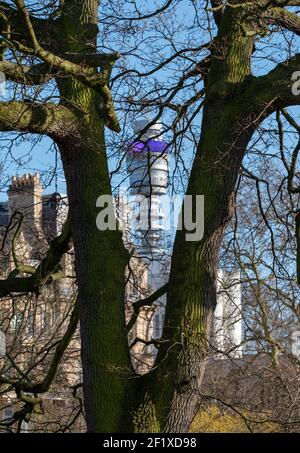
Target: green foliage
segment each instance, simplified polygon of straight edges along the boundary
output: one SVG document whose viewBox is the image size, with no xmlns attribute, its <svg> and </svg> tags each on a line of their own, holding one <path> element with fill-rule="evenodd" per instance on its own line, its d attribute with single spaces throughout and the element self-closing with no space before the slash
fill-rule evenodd
<svg viewBox="0 0 300 453">
<path fill-rule="evenodd" d="M 270 432 L 280 432 L 280 426 L 273 422 L 267 421 L 266 414 L 261 414 L 248 411 L 239 411 L 238 413 L 229 409 L 220 408 L 218 405 L 214 404 L 207 407 L 199 411 L 195 417 L 191 426 L 190 432 L 213 433 L 244 433 L 255 432 L 259 433 Z"/>
</svg>

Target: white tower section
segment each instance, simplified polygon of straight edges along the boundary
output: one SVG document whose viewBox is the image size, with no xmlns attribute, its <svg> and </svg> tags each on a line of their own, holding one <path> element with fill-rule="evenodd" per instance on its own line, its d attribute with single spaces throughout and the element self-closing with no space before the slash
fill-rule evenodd
<svg viewBox="0 0 300 453">
<path fill-rule="evenodd" d="M 136 140 L 129 145 L 126 161 L 130 184 L 129 193 L 134 199 L 134 210 L 135 224 L 130 226 L 134 228 L 134 236 L 133 241 L 139 257 L 146 267 L 146 289 L 149 294 L 153 293 L 168 281 L 170 260 L 166 250 L 165 229 L 166 221 L 162 198 L 168 193 L 169 175 L 169 153 L 167 143 L 163 141 L 161 124 L 158 123 L 146 129 L 149 121 L 141 120 L 134 123 L 134 129 Z M 164 310 L 166 298 L 163 296 L 155 302 L 156 307 L 155 311 L 142 310 L 136 326 L 136 336 L 145 340 L 157 339 L 161 337 L 164 315 Z M 150 367 L 155 359 L 156 349 L 153 345 L 145 347 L 141 342 L 135 346 L 133 353 L 136 357 L 140 356 L 143 363 L 148 362 Z M 141 372 L 146 371 L 145 367 Z M 134 302 L 133 297 L 129 296 Z"/>
<path fill-rule="evenodd" d="M 162 209 L 162 197 L 168 193 L 168 172 L 169 160 L 168 147 L 162 136 L 162 128 L 160 122 L 150 127 L 145 133 L 141 132 L 147 127 L 148 121 L 144 120 L 139 120 L 134 123 L 134 130 L 137 140 L 132 143 L 128 149 L 126 163 L 128 173 L 130 177 L 130 194 L 135 197 L 135 201 L 138 221 L 135 227 L 136 232 L 140 235 L 141 241 L 140 247 L 143 253 L 153 253 L 164 247 L 165 214 Z"/>
<path fill-rule="evenodd" d="M 214 316 L 214 345 L 218 351 L 217 357 L 227 357 L 238 358 L 242 356 L 242 300 L 241 293 L 240 272 L 238 271 L 228 273 L 222 270 L 218 270 L 217 287 L 217 305 Z"/>
<path fill-rule="evenodd" d="M 140 194 L 146 196 L 163 194 L 167 194 L 168 182 L 168 161 L 167 144 L 163 141 L 162 134 L 162 128 L 160 123 L 150 126 L 148 130 L 144 133 L 141 132 L 147 127 L 148 122 L 145 120 L 139 120 L 134 123 L 134 131 L 138 139 L 132 143 L 128 150 L 126 163 L 128 172 L 130 176 L 130 181 L 131 193 L 136 195 Z"/>
</svg>

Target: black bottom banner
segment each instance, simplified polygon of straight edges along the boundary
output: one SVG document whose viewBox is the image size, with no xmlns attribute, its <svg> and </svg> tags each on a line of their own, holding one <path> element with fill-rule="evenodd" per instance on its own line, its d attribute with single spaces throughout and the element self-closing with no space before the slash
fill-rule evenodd
<svg viewBox="0 0 300 453">
<path fill-rule="evenodd" d="M 253 452 L 253 448 L 264 448 L 269 449 L 274 442 L 277 448 L 282 448 L 286 449 L 296 441 L 300 441 L 300 434 L 195 434 L 124 434 L 120 433 L 116 434 L 73 434 L 48 434 L 38 433 L 36 434 L 5 434 L 0 436 L 1 451 L 4 451 L 4 447 L 6 442 L 10 449 L 15 447 L 25 449 L 30 448 L 31 452 L 38 451 L 43 453 L 44 449 L 64 448 L 73 453 L 77 451 L 84 451 L 93 452 L 109 450 L 119 450 L 136 452 L 141 450 L 150 451 L 158 449 L 168 450 L 177 449 L 181 449 L 181 451 L 194 450 L 211 451 L 211 448 L 220 448 L 222 452 L 226 448 L 232 448 L 234 452 L 236 447 L 242 448 L 242 452 L 249 451 Z"/>
</svg>

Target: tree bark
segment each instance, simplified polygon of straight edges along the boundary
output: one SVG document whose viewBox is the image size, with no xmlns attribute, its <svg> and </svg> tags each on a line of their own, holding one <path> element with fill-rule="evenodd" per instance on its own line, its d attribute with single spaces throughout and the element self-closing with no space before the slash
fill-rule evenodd
<svg viewBox="0 0 300 453">
<path fill-rule="evenodd" d="M 128 378 L 131 373 L 129 352 L 125 327 L 124 304 L 124 274 L 127 258 L 119 231 L 98 231 L 96 225 L 96 200 L 99 195 L 110 193 L 105 152 L 103 145 L 103 131 L 99 131 L 93 147 L 68 143 L 60 145 L 68 191 L 69 208 L 71 216 L 72 230 L 75 252 L 75 265 L 78 284 L 78 294 L 80 306 L 81 354 L 82 359 L 84 398 L 88 430 L 92 432 L 108 432 L 127 431 L 130 425 L 129 418 L 123 412 L 128 404 L 129 393 Z M 91 133 L 87 138 L 91 139 Z"/>
<path fill-rule="evenodd" d="M 96 224 L 97 213 L 96 200 L 101 195 L 110 195 L 111 191 L 104 137 L 104 123 L 101 117 L 103 102 L 99 94 L 73 77 L 57 78 L 57 82 L 63 102 L 78 112 L 77 134 L 66 137 L 58 141 L 65 173 L 75 254 L 75 266 L 78 285 L 78 293 L 80 308 L 81 353 L 82 361 L 84 400 L 88 432 L 126 432 L 131 429 L 131 422 L 127 409 L 131 396 L 128 378 L 132 373 L 125 323 L 124 302 L 125 269 L 128 257 L 119 231 L 98 231 Z M 98 0 L 77 0 L 76 2 L 64 1 L 61 32 L 64 39 L 65 52 L 83 53 L 95 47 L 96 42 L 98 15 Z"/>
<path fill-rule="evenodd" d="M 245 89 L 251 81 L 250 70 L 250 62 L 253 46 L 253 38 L 246 36 L 236 24 L 242 19 L 243 11 L 239 8 L 228 8 L 222 17 L 216 42 L 216 47 L 206 85 L 206 99 L 202 121 L 201 135 L 186 194 L 193 195 L 193 206 L 197 195 L 204 195 L 205 210 L 204 219 L 204 238 L 197 242 L 189 242 L 185 240 L 185 230 L 177 231 L 173 252 L 163 336 L 164 341 L 160 347 L 154 370 L 142 379 L 140 383 L 141 390 L 135 416 L 135 430 L 142 431 L 187 432 L 192 421 L 198 406 L 201 382 L 205 369 L 213 313 L 216 305 L 216 276 L 219 250 L 225 229 L 232 215 L 234 206 L 234 191 L 241 163 L 250 139 L 255 129 L 249 108 L 248 100 L 242 96 Z"/>
<path fill-rule="evenodd" d="M 141 379 L 141 388 L 147 395 L 146 399 L 141 393 L 135 421 L 136 431 L 146 431 L 187 432 L 198 406 L 202 378 L 204 374 L 210 334 L 211 322 L 216 303 L 216 274 L 218 263 L 218 255 L 224 231 L 231 217 L 234 206 L 234 191 L 240 165 L 253 131 L 251 127 L 240 134 L 236 133 L 243 123 L 236 115 L 232 106 L 226 108 L 225 104 L 215 103 L 205 107 L 202 125 L 202 134 L 197 155 L 193 167 L 187 194 L 202 194 L 205 198 L 205 231 L 203 239 L 199 242 L 186 242 L 184 230 L 177 232 L 173 253 L 163 337 L 165 341 L 160 347 L 154 370 Z M 152 417 L 144 416 L 150 410 Z"/>
</svg>

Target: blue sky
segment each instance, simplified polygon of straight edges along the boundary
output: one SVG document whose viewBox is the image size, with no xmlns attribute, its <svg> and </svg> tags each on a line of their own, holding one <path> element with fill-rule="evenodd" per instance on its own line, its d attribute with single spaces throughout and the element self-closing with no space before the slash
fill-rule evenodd
<svg viewBox="0 0 300 453">
<path fill-rule="evenodd" d="M 0 200 L 6 200 L 6 189 L 5 185 L 8 181 L 9 176 L 17 174 L 40 171 L 46 194 L 57 190 L 62 193 L 65 193 L 65 187 L 63 173 L 59 156 L 50 139 L 46 137 L 40 138 L 34 144 L 33 141 L 38 137 L 32 137 L 28 140 L 23 136 L 21 140 L 14 142 L 11 148 L 11 154 L 8 148 L 7 134 L 1 134 L 0 139 L 1 154 L 0 157 L 0 178 L 1 182 L 0 193 Z M 262 74 L 267 72 L 279 61 L 284 58 L 284 52 L 274 51 L 273 62 L 264 58 L 265 54 L 269 52 L 269 43 L 267 38 L 260 41 L 257 46 L 255 66 L 255 74 Z M 194 11 L 192 4 L 189 0 L 184 0 L 177 6 L 177 14 L 179 18 L 187 23 L 192 22 Z M 191 160 L 193 147 L 188 141 L 184 141 L 182 145 L 184 149 L 184 158 L 187 162 Z M 168 76 L 174 76 L 174 69 L 171 65 L 167 70 L 163 71 L 160 75 L 160 80 L 167 81 Z M 272 42 L 276 42 L 278 48 L 285 46 L 286 38 L 279 35 L 272 36 Z M 138 61 L 132 56 L 125 56 L 127 64 L 131 64 L 140 70 L 142 63 Z M 298 120 L 300 117 L 300 108 L 299 107 L 292 109 Z M 110 160 L 110 168 L 113 169 L 117 160 L 115 157 Z M 126 45 L 130 48 L 132 38 L 129 37 Z M 9 98 L 9 93 L 5 96 L 0 96 L 0 100 Z M 206 36 L 200 36 L 199 40 L 205 42 Z M 176 35 L 179 41 L 183 39 L 180 33 Z M 146 32 L 146 36 L 151 35 L 152 31 L 150 30 Z M 196 120 L 200 123 L 200 117 Z M 54 172 L 58 174 L 54 178 Z M 184 45 L 183 41 L 179 47 Z"/>
</svg>

